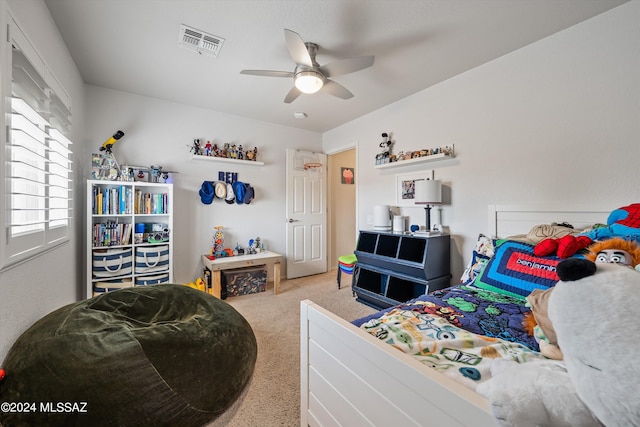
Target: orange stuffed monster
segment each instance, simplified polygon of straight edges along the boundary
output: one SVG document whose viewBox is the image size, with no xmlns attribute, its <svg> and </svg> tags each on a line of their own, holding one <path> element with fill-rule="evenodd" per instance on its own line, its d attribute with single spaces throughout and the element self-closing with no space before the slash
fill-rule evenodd
<svg viewBox="0 0 640 427">
<path fill-rule="evenodd" d="M 583 256 L 595 263 L 615 263 L 625 265 L 636 269 L 640 269 L 640 248 L 636 242 L 619 238 L 613 238 L 594 243 L 588 247 L 589 252 Z"/>
</svg>

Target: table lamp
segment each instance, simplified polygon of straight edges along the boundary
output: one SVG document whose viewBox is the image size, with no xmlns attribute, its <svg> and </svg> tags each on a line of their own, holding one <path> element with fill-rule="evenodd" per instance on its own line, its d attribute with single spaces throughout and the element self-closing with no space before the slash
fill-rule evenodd
<svg viewBox="0 0 640 427">
<path fill-rule="evenodd" d="M 430 209 L 431 211 L 432 206 L 442 204 L 442 184 L 440 180 L 425 180 L 415 180 L 415 194 L 414 199 L 416 205 L 425 205 L 426 227 L 426 232 L 430 232 L 431 228 Z"/>
</svg>

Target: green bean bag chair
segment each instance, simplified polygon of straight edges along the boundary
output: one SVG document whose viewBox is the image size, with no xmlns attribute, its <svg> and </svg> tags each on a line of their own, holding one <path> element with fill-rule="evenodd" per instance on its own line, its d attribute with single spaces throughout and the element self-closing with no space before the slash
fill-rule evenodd
<svg viewBox="0 0 640 427">
<path fill-rule="evenodd" d="M 163 284 L 122 289 L 63 307 L 42 318 L 19 337 L 10 350 L 2 366 L 6 374 L 0 382 L 0 402 L 11 402 L 14 408 L 3 407 L 0 416 L 0 424 L 6 427 L 16 425 L 41 426 L 200 426 L 213 420 L 227 410 L 240 395 L 252 376 L 257 356 L 256 339 L 248 322 L 228 304 L 206 293 L 185 286 Z"/>
</svg>

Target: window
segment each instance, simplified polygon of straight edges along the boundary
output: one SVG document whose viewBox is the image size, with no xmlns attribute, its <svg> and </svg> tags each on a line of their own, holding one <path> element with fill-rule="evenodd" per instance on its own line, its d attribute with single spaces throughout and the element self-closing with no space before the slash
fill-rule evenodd
<svg viewBox="0 0 640 427">
<path fill-rule="evenodd" d="M 0 243 L 2 256 L 0 267 L 20 262 L 68 240 L 71 215 L 72 164 L 70 147 L 71 142 L 65 135 L 71 129 L 71 114 L 68 96 L 13 20 L 9 19 L 9 41 L 8 47 L 11 57 L 10 68 L 4 75 L 11 77 L 10 85 L 5 81 L 6 95 L 11 92 L 8 100 L 5 104 L 10 110 L 6 116 L 6 145 L 4 163 L 5 188 L 7 193 L 5 215 L 4 237 Z"/>
</svg>

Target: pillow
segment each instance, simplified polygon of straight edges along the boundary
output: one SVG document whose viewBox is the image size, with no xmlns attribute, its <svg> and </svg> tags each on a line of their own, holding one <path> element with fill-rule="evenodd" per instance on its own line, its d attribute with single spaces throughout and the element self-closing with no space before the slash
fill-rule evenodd
<svg viewBox="0 0 640 427">
<path fill-rule="evenodd" d="M 502 294 L 524 299 L 535 289 L 540 289 L 544 290 L 553 287 L 559 279 L 556 270 L 556 266 L 562 259 L 555 256 L 540 257 L 533 253 L 534 246 L 530 244 L 508 240 L 501 243 L 496 249 L 495 256 L 489 260 L 482 272 L 474 281 L 474 285 L 482 289 L 493 291 Z"/>
<path fill-rule="evenodd" d="M 480 233 L 475 247 L 472 253 L 472 257 L 465 269 L 460 279 L 460 285 L 468 285 L 472 284 L 476 278 L 482 271 L 490 258 L 494 255 L 495 245 L 494 240 Z"/>
</svg>

